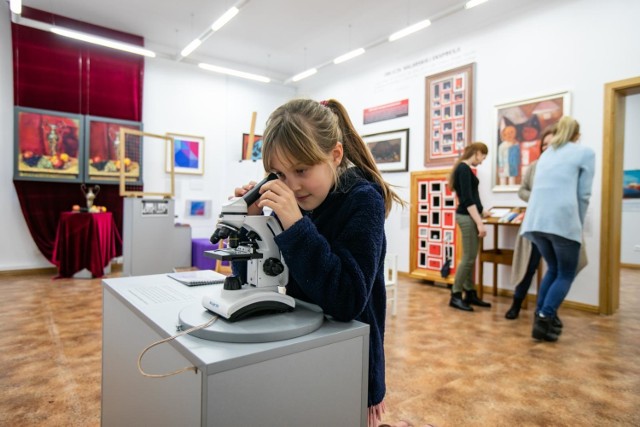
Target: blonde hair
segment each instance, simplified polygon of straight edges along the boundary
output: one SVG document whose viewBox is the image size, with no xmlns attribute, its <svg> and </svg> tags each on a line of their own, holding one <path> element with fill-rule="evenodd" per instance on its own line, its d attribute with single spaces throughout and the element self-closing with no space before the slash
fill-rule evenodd
<svg viewBox="0 0 640 427">
<path fill-rule="evenodd" d="M 481 142 L 474 142 L 467 146 L 466 146 L 462 154 L 458 159 L 454 165 L 448 178 L 448 186 L 451 191 L 454 191 L 455 177 L 454 179 L 455 172 L 459 165 L 462 161 L 467 160 L 474 156 L 477 152 L 481 152 L 482 154 L 487 155 L 488 153 L 488 149 L 487 145 Z"/>
<path fill-rule="evenodd" d="M 263 163 L 266 171 L 271 170 L 274 157 L 293 159 L 307 165 L 315 165 L 329 161 L 330 154 L 338 142 L 342 142 L 344 155 L 341 162 L 336 169 L 334 179 L 336 184 L 340 175 L 352 165 L 358 167 L 364 174 L 367 179 L 378 184 L 382 189 L 385 205 L 385 216 L 389 215 L 393 202 L 404 205 L 404 201 L 392 190 L 390 184 L 384 181 L 367 146 L 355 130 L 345 108 L 337 101 L 332 99 L 321 103 L 308 99 L 294 99 L 277 108 L 269 117 L 263 137 Z"/>
<path fill-rule="evenodd" d="M 556 149 L 561 147 L 565 144 L 570 141 L 575 141 L 580 133 L 580 125 L 576 120 L 569 116 L 564 116 L 558 121 L 556 129 L 555 134 L 550 143 L 552 147 Z"/>
</svg>

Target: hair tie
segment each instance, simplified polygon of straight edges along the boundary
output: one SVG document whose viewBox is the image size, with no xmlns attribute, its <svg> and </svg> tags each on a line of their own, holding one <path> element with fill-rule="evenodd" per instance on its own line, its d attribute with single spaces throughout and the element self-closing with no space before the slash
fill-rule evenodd
<svg viewBox="0 0 640 427">
<path fill-rule="evenodd" d="M 322 106 L 327 107 L 329 107 L 329 102 L 328 100 L 324 100 L 319 102 Z"/>
</svg>

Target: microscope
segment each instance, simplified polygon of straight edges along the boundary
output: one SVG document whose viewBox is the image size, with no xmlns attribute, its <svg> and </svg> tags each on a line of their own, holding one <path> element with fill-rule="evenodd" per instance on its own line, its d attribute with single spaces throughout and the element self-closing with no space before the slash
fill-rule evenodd
<svg viewBox="0 0 640 427">
<path fill-rule="evenodd" d="M 204 252 L 206 256 L 221 261 L 240 261 L 247 262 L 247 278 L 244 284 L 239 276 L 228 276 L 222 286 L 216 286 L 211 293 L 203 297 L 202 304 L 205 308 L 232 322 L 249 316 L 272 312 L 292 311 L 295 307 L 295 299 L 285 294 L 285 287 L 288 281 L 288 268 L 273 238 L 284 230 L 274 216 L 254 215 L 247 215 L 249 206 L 260 197 L 259 189 L 268 181 L 278 178 L 274 173 L 270 174 L 242 197 L 234 198 L 223 205 L 217 224 L 216 229 L 211 238 L 213 245 L 224 239 L 228 239 L 229 247 Z"/>
</svg>

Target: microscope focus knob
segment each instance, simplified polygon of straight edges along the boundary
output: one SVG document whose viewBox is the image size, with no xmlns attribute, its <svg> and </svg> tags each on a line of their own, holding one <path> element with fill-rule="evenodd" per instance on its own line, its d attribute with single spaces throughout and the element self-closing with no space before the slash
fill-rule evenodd
<svg viewBox="0 0 640 427">
<path fill-rule="evenodd" d="M 284 271 L 284 265 L 279 259 L 275 258 L 269 258 L 264 262 L 263 269 L 264 273 L 268 276 L 277 276 Z"/>
<path fill-rule="evenodd" d="M 226 290 L 240 290 L 242 287 L 242 282 L 238 276 L 229 276 L 224 279 L 223 289 Z"/>
</svg>

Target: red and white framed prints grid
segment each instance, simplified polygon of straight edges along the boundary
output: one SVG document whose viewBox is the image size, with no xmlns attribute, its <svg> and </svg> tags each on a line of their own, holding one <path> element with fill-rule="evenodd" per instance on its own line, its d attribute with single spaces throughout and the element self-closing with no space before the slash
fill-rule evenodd
<svg viewBox="0 0 640 427">
<path fill-rule="evenodd" d="M 471 144 L 472 132 L 472 107 L 473 85 L 473 73 L 474 63 L 426 77 L 425 140 L 425 166 L 449 166 L 453 164 L 467 145 Z"/>
<path fill-rule="evenodd" d="M 457 248 L 458 236 L 455 219 L 455 210 L 457 206 L 455 194 L 449 190 L 447 184 L 448 170 L 441 170 L 437 171 L 412 172 L 411 197 L 412 201 L 411 205 L 410 274 L 414 277 L 418 277 L 428 280 L 450 283 L 455 275 L 455 269 L 459 256 Z M 448 258 L 450 262 L 450 274 L 448 278 L 442 278 L 440 270 Z"/>
</svg>

